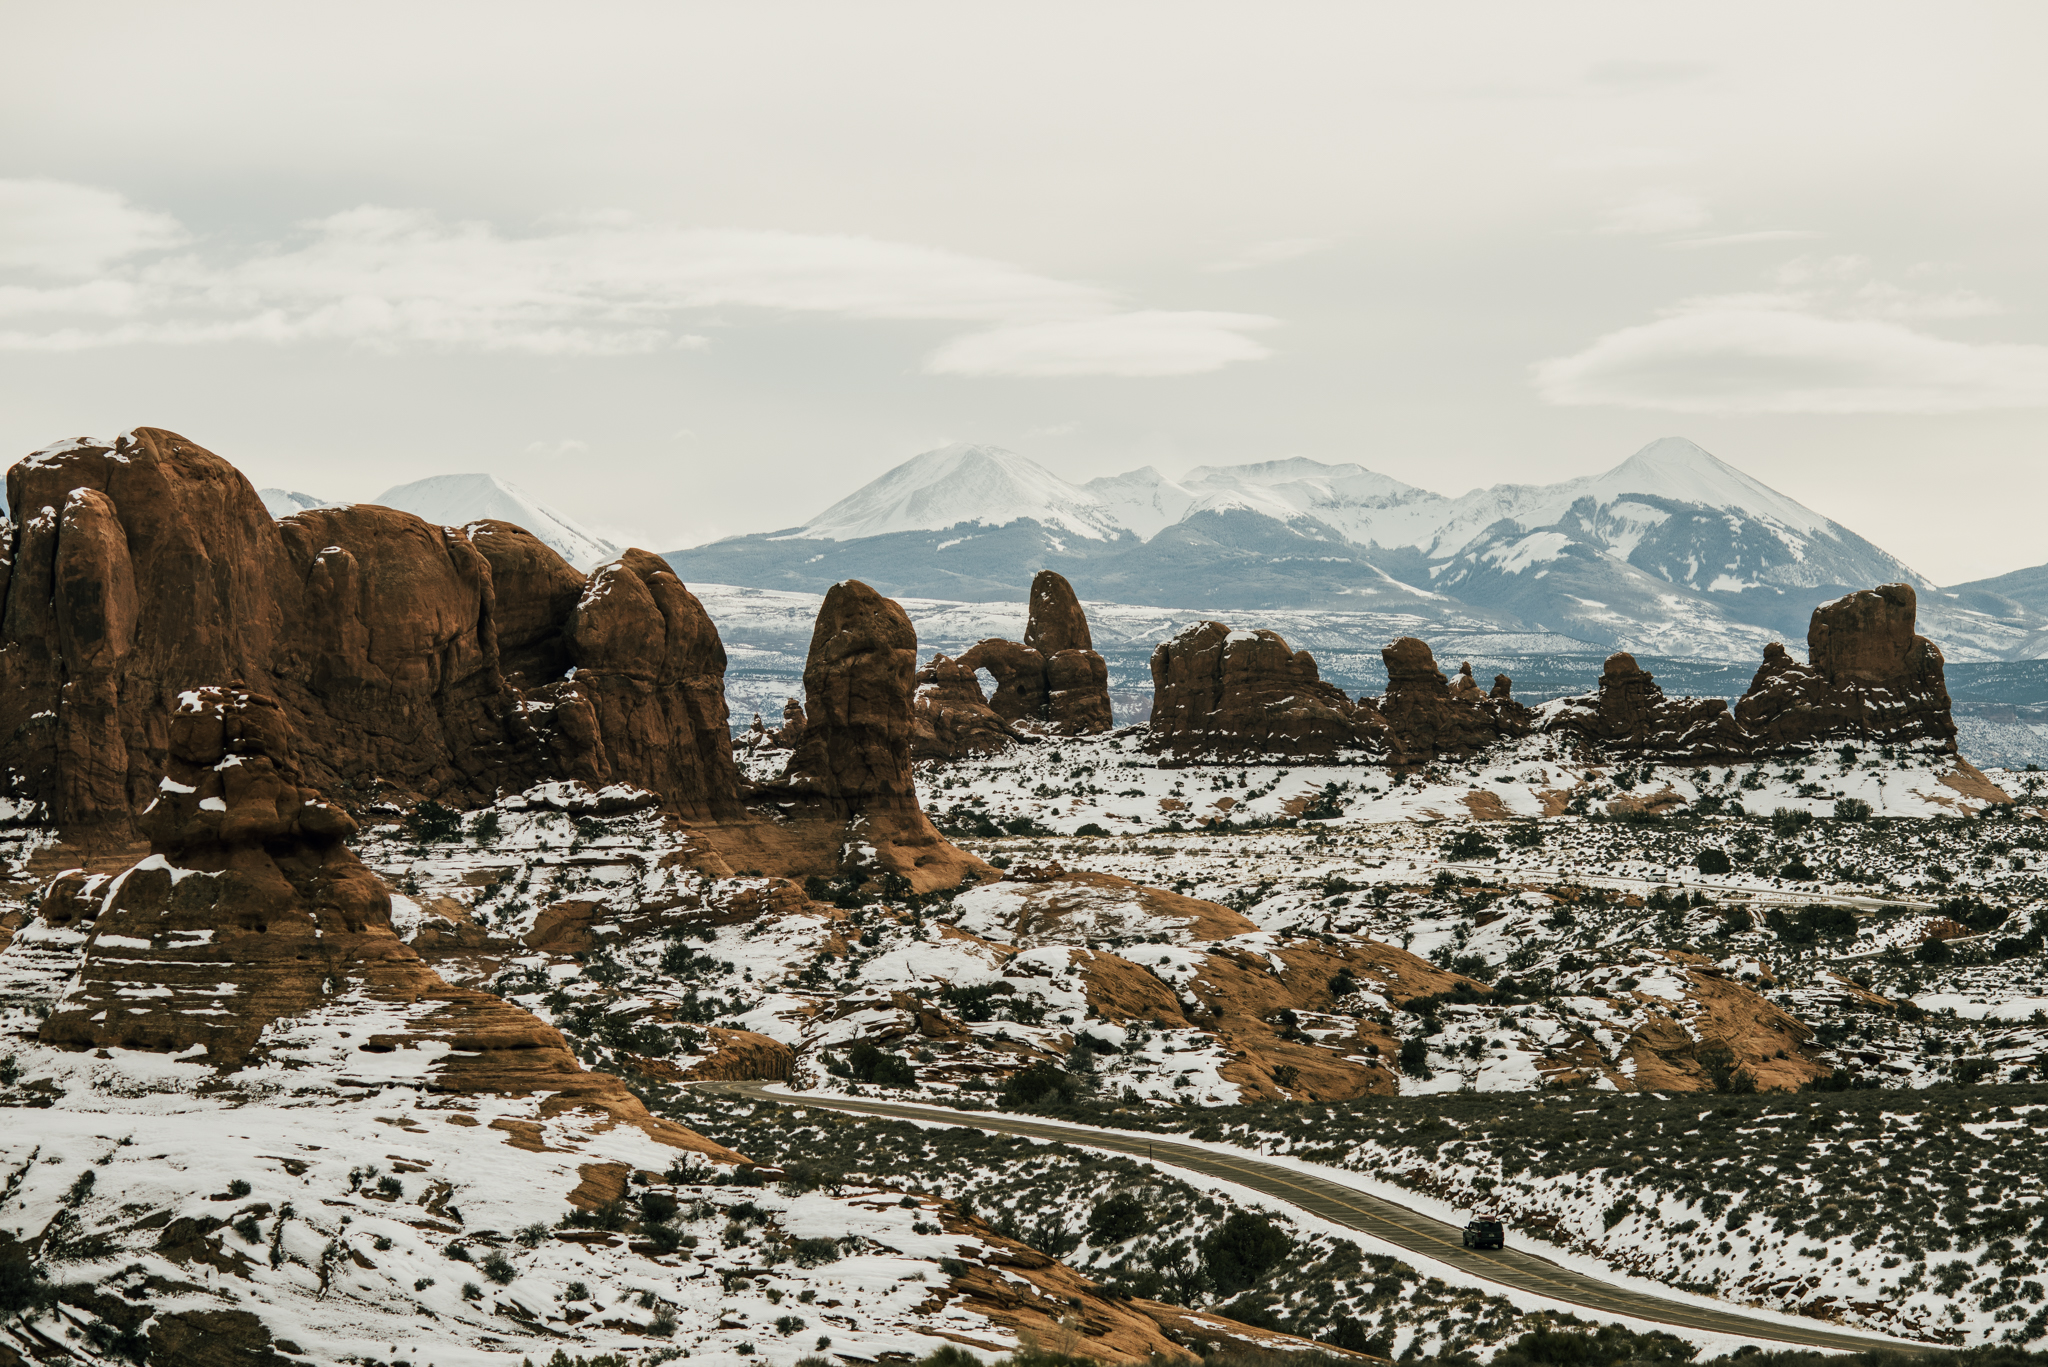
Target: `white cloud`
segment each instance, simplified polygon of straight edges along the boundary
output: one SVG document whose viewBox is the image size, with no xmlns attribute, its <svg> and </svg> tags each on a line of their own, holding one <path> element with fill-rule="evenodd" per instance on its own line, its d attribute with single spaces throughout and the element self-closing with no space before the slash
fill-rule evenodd
<svg viewBox="0 0 2048 1367">
<path fill-rule="evenodd" d="M 1665 246 L 1681 249 L 1699 249 L 1817 238 L 1822 235 L 1818 231 L 1793 229 L 1767 229 L 1673 240 Z"/>
<path fill-rule="evenodd" d="M 1205 270 L 1218 273 L 1240 271 L 1300 258 L 1323 249 L 1331 244 L 1332 239 L 1316 237 L 1298 237 L 1271 240 L 1254 244 L 1234 255 L 1206 266 Z"/>
<path fill-rule="evenodd" d="M 1908 320 L 1979 316 L 2003 311 L 1998 304 L 1964 288 L 1927 293 L 1871 277 L 1871 259 L 1853 254 L 1796 257 L 1764 273 L 1775 289 L 1683 299 L 1658 320 L 1609 332 L 1575 355 L 1547 360 L 1532 367 L 1536 385 L 1544 400 L 1559 405 L 1607 405 L 1696 413 L 1942 413 L 2048 406 L 2048 346 L 1964 342 L 1907 327 Z"/>
<path fill-rule="evenodd" d="M 1562 405 L 1606 405 L 1689 413 L 1942 413 L 2048 405 L 2048 346 L 1970 343 L 1935 337 L 1886 318 L 1831 317 L 1793 308 L 1701 301 L 1701 305 L 1656 321 L 1611 332 L 1575 355 L 1542 362 L 1533 368 L 1538 391 L 1547 402 Z"/>
<path fill-rule="evenodd" d="M 0 284 L 0 315 L 16 325 L 0 334 L 0 349 L 67 351 L 114 345 L 335 341 L 387 351 L 416 347 L 571 355 L 640 353 L 709 344 L 689 328 L 696 310 L 751 308 L 855 318 L 955 322 L 987 327 L 942 346 L 927 368 L 936 374 L 1147 375 L 1189 373 L 1267 354 L 1241 334 L 1270 321 L 1231 314 L 1134 310 L 1107 288 L 1045 276 L 1002 261 L 868 237 L 764 231 L 684 229 L 607 213 L 562 220 L 535 234 L 514 237 L 482 222 L 447 222 L 421 211 L 365 206 L 304 224 L 291 241 L 232 257 L 162 251 L 178 242 L 175 222 L 130 209 L 108 192 L 73 186 L 56 195 L 39 182 L 44 205 L 85 205 L 126 230 L 100 232 L 97 245 L 65 259 L 102 275 L 83 284 Z M 15 259 L 47 272 L 58 259 L 44 236 L 26 235 Z M 154 249 L 152 260 L 123 261 Z"/>
<path fill-rule="evenodd" d="M 954 338 L 931 355 L 924 368 L 930 374 L 1045 377 L 1091 375 L 1146 377 L 1205 373 L 1235 362 L 1263 359 L 1270 351 L 1244 334 L 1273 325 L 1274 318 L 1239 313 L 1143 311 L 1084 318 L 1007 325 Z"/>
<path fill-rule="evenodd" d="M 1700 227 L 1708 220 L 1709 214 L 1696 198 L 1684 194 L 1667 192 L 1642 198 L 1612 209 L 1595 231 L 1609 235 L 1647 235 L 1686 231 Z"/>
<path fill-rule="evenodd" d="M 0 179 L 0 269 L 22 270 L 65 278 L 88 276 L 112 262 L 145 251 L 173 247 L 185 238 L 179 223 L 170 216 L 137 208 L 113 191 L 44 179 Z"/>
</svg>

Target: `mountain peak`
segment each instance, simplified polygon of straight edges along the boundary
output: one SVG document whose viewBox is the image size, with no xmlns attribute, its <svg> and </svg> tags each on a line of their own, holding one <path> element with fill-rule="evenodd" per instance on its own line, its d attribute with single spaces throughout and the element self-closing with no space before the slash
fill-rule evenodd
<svg viewBox="0 0 2048 1367">
<path fill-rule="evenodd" d="M 959 442 L 914 456 L 820 513 L 800 530 L 804 537 L 842 541 L 906 531 L 941 530 L 967 521 L 997 527 L 1024 518 L 1093 540 L 1113 539 L 1121 528 L 1094 492 L 1066 481 L 1035 462 L 1000 447 Z"/>
<path fill-rule="evenodd" d="M 373 502 L 411 513 L 441 525 L 460 526 L 489 518 L 521 526 L 562 555 L 573 567 L 586 572 L 620 553 L 618 547 L 543 504 L 513 483 L 491 473 L 474 472 L 434 476 L 388 489 Z"/>
<path fill-rule="evenodd" d="M 1827 532 L 1833 525 L 1828 519 L 1720 459 L 1687 438 L 1669 436 L 1653 440 L 1612 470 L 1588 480 L 1588 488 L 1605 503 L 1622 494 L 1646 494 L 1714 508 L 1731 508 L 1766 517 L 1798 532 Z"/>
</svg>

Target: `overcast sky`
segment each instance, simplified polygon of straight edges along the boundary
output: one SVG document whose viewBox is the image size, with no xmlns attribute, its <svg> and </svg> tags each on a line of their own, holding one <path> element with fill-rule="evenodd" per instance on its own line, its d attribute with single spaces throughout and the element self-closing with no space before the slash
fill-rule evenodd
<svg viewBox="0 0 2048 1367">
<path fill-rule="evenodd" d="M 1611 467 L 1653 437 L 1682 434 L 1949 583 L 2048 561 L 2048 165 L 2048 10 L 2039 5 L 1315 4 L 411 4 L 14 6 L 0 109 L 0 424 L 9 460 L 57 438 L 166 425 L 233 460 L 257 482 L 353 499 L 426 474 L 488 469 L 513 479 L 603 534 L 659 550 L 799 522 L 904 458 L 951 440 L 1007 445 L 1069 477 L 1298 456 L 1354 462 L 1447 494 L 1498 481 L 1545 482 Z"/>
</svg>

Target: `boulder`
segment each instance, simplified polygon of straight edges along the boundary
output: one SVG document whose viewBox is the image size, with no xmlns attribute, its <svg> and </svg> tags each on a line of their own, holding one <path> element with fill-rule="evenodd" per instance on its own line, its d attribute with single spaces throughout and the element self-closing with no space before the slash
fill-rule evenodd
<svg viewBox="0 0 2048 1367">
<path fill-rule="evenodd" d="M 1725 762 L 1747 758 L 1757 751 L 1757 741 L 1738 724 L 1723 699 L 1669 698 L 1631 655 L 1620 651 L 1607 659 L 1596 694 L 1562 700 L 1544 721 L 1545 733 L 1575 736 L 1614 756 L 1669 760 Z"/>
<path fill-rule="evenodd" d="M 1769 748 L 1782 748 L 1834 741 L 1857 741 L 1903 744 L 1940 753 L 1956 753 L 1956 734 L 1940 648 L 1914 631 L 1918 600 L 1910 584 L 1890 584 L 1849 594 L 1814 609 L 1808 631 L 1809 664 L 1799 663 L 1777 642 L 1766 646 L 1763 663 L 1734 710 L 1738 722 Z"/>
<path fill-rule="evenodd" d="M 1331 758 L 1380 752 L 1385 746 L 1385 726 L 1375 711 L 1355 705 L 1340 689 L 1321 680 L 1312 654 L 1292 650 L 1282 636 L 1267 630 L 1237 630 L 1211 620 L 1189 628 L 1155 649 L 1150 661 L 1155 690 L 1151 726 L 1152 745 L 1181 757 L 1244 758 L 1270 756 Z"/>
<path fill-rule="evenodd" d="M 1095 734 L 1109 730 L 1113 724 L 1105 661 L 1095 650 L 1084 610 L 1067 579 L 1052 570 L 1041 570 L 1031 586 L 1025 641 L 1021 644 L 997 638 L 983 640 L 960 657 L 959 664 L 971 673 L 986 668 L 998 686 L 987 706 L 1004 722 L 1061 735 Z"/>
<path fill-rule="evenodd" d="M 1388 679 L 1386 691 L 1375 707 L 1388 732 L 1388 763 L 1397 767 L 1421 766 L 1447 755 L 1463 756 L 1478 751 L 1504 737 L 1528 733 L 1531 713 L 1509 698 L 1507 676 L 1496 676 L 1493 695 L 1481 695 L 1468 663 L 1462 667 L 1455 690 L 1437 665 L 1430 647 L 1419 639 L 1404 636 L 1381 649 Z"/>
</svg>

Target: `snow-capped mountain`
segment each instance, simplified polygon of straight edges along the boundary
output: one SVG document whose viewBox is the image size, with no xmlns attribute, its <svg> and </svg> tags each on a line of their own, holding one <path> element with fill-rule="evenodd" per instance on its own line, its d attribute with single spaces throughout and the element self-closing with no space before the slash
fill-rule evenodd
<svg viewBox="0 0 2048 1367">
<path fill-rule="evenodd" d="M 2048 649 L 2043 617 L 1995 592 L 1946 595 L 1894 556 L 1681 437 L 1665 437 L 1604 472 L 1546 485 L 1503 484 L 1450 496 L 1410 486 L 1357 464 L 1332 464 L 1301 458 L 1194 469 L 1176 481 L 1149 467 L 1075 484 L 1017 454 L 991 447 L 953 446 L 912 458 L 797 529 L 718 542 L 668 555 L 685 579 L 814 593 L 840 578 L 860 577 L 895 595 L 976 601 L 1014 599 L 1038 567 L 1059 568 L 1087 598 L 1181 609 L 1398 613 L 1424 623 L 1483 620 L 1497 628 L 1673 656 L 1750 660 L 1769 638 L 1801 640 L 1812 606 L 1850 588 L 1904 580 L 1922 589 L 1922 625 L 1957 659 L 2025 658 Z"/>
<path fill-rule="evenodd" d="M 1090 490 L 1070 484 L 1036 463 L 997 447 L 955 444 L 918 455 L 829 508 L 793 534 L 807 538 L 848 541 L 900 532 L 941 530 L 963 525 L 1000 526 L 1028 518 L 1045 527 L 1096 540 L 1113 539 L 1125 529 L 1101 499 Z"/>
<path fill-rule="evenodd" d="M 551 510 L 515 485 L 495 475 L 474 473 L 436 476 L 390 488 L 371 502 L 412 513 L 437 524 L 459 526 L 485 519 L 503 520 L 524 528 L 562 555 L 572 565 L 585 572 L 619 554 L 619 547 L 591 533 L 561 513 Z"/>
<path fill-rule="evenodd" d="M 287 490 L 280 488 L 266 488 L 256 491 L 273 518 L 281 519 L 302 511 L 315 508 L 339 506 L 339 502 L 298 491 Z"/>
</svg>

